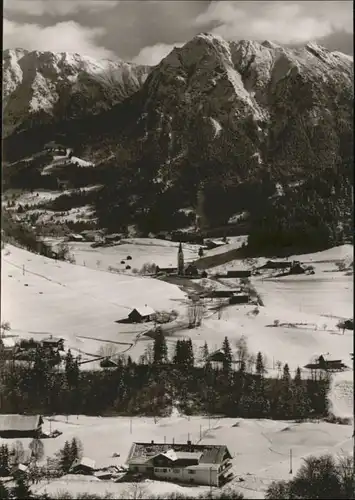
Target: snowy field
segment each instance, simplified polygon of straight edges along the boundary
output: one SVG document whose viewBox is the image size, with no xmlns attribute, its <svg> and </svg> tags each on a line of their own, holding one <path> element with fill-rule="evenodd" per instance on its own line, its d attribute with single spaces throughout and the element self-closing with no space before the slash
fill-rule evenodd
<svg viewBox="0 0 355 500">
<path fill-rule="evenodd" d="M 234 479 L 224 487 L 243 492 L 246 498 L 263 498 L 263 492 L 272 480 L 289 479 L 290 461 L 289 457 L 291 448 L 293 472 L 297 470 L 304 458 L 311 454 L 321 454 L 329 452 L 335 455 L 350 453 L 352 448 L 352 426 L 323 423 L 300 423 L 280 421 L 223 418 L 219 419 L 203 417 L 187 417 L 174 412 L 171 417 L 158 419 L 139 417 L 132 418 L 132 425 L 129 417 L 118 417 L 108 418 L 75 416 L 55 416 L 51 423 L 51 428 L 60 430 L 63 434 L 57 438 L 43 440 L 46 457 L 51 456 L 63 446 L 65 441 L 75 436 L 83 442 L 84 455 L 96 461 L 96 468 L 111 465 L 124 465 L 132 443 L 138 441 L 173 442 L 185 442 L 190 438 L 194 443 L 217 444 L 227 444 L 232 456 Z M 80 479 L 67 477 L 47 483 L 43 483 L 35 487 L 35 491 L 52 494 L 66 490 L 73 493 L 88 491 L 102 494 L 109 491 L 117 495 L 128 494 L 127 499 L 133 486 L 128 483 L 115 484 L 105 481 L 91 481 L 87 483 Z M 140 484 L 140 488 L 148 498 L 150 493 L 159 494 L 174 492 L 199 495 L 210 488 L 182 486 L 160 481 L 146 481 Z M 22 439 L 24 446 L 28 446 L 30 439 Z M 49 428 L 49 421 L 45 418 L 45 427 Z M 113 453 L 120 454 L 118 458 L 112 458 Z"/>
<path fill-rule="evenodd" d="M 86 266 L 92 269 L 100 269 L 107 272 L 109 266 L 124 271 L 127 264 L 139 271 L 145 263 L 155 264 L 161 267 L 177 267 L 177 255 L 179 243 L 164 240 L 145 238 L 124 239 L 121 244 L 117 244 L 113 246 L 105 247 L 92 248 L 90 243 L 69 243 L 70 252 L 75 258 L 77 264 Z M 188 245 L 183 244 L 185 262 L 187 263 L 198 258 L 198 252 L 199 246 L 195 245 Z M 133 260 L 127 260 L 127 256 L 131 256 Z M 125 264 L 120 264 L 123 259 Z"/>
<path fill-rule="evenodd" d="M 77 265 L 56 261 L 8 245 L 2 252 L 1 309 L 2 321 L 10 321 L 12 333 L 21 336 L 47 335 L 51 334 L 63 337 L 67 342 L 67 347 L 79 349 L 84 353 L 96 354 L 104 339 L 116 342 L 119 351 L 128 350 L 140 332 L 147 329 L 147 325 L 124 325 L 115 322 L 124 318 L 134 307 L 148 305 L 158 310 L 166 309 L 170 310 L 179 308 L 179 302 L 172 299 L 184 299 L 184 293 L 177 287 L 158 280 L 117 274 L 90 269 Z M 147 341 L 142 339 L 140 351 L 144 352 Z"/>
<path fill-rule="evenodd" d="M 349 244 L 346 244 L 323 251 L 308 254 L 296 255 L 288 257 L 288 259 L 276 258 L 278 257 L 266 258 L 263 257 L 239 260 L 234 260 L 226 264 L 214 268 L 214 271 L 223 273 L 229 270 L 237 270 L 250 269 L 251 265 L 257 267 L 264 265 L 268 260 L 279 261 L 287 260 L 291 262 L 296 260 L 306 265 L 313 265 L 317 271 L 337 271 L 336 262 L 343 261 L 348 265 L 353 262 L 354 254 L 353 246 Z"/>
<path fill-rule="evenodd" d="M 187 328 L 187 307 L 184 303 L 185 294 L 176 286 L 159 280 L 131 275 L 106 272 L 109 265 L 120 268 L 120 260 L 132 256 L 126 263 L 138 268 L 146 262 L 163 261 L 165 266 L 176 259 L 177 244 L 160 240 L 143 240 L 135 239 L 118 246 L 92 249 L 89 244 L 75 243 L 70 247 L 78 265 L 55 261 L 8 245 L 2 253 L 2 320 L 10 322 L 14 335 L 50 334 L 63 336 L 71 347 L 88 354 L 96 354 L 103 341 L 117 342 L 118 352 L 129 352 L 133 359 L 138 359 L 151 340 L 140 335 L 152 325 L 123 325 L 115 322 L 127 316 L 134 307 L 146 304 L 158 310 L 178 310 L 181 327 L 167 333 L 168 348 L 172 351 L 177 338 L 192 337 L 197 352 L 206 340 L 210 349 L 219 348 L 225 336 L 229 337 L 233 349 L 236 350 L 235 343 L 242 335 L 246 337 L 250 351 L 255 354 L 260 350 L 267 356 L 269 370 L 273 370 L 278 360 L 289 363 L 291 370 L 302 367 L 321 354 L 334 359 L 342 359 L 347 366 L 352 367 L 350 355 L 353 350 L 353 332 L 348 330 L 343 333 L 336 327 L 339 320 L 353 317 L 353 279 L 344 272 L 322 272 L 321 267 L 332 265 L 329 261 L 350 256 L 350 248 L 343 247 L 303 257 L 302 261 L 313 262 L 316 268 L 316 274 L 273 279 L 251 278 L 252 283 L 262 298 L 265 306 L 259 307 L 257 316 L 251 313 L 255 306 L 247 305 L 230 306 L 223 310 L 221 318 L 212 310 L 214 301 L 206 302 L 205 317 L 200 327 L 192 330 Z M 195 249 L 186 245 L 184 254 L 191 258 Z M 230 280 L 230 286 L 238 286 L 239 280 Z M 348 379 L 352 379 L 352 371 L 348 370 Z M 274 327 L 275 319 L 281 324 Z M 84 259 L 81 264 L 79 255 Z"/>
<path fill-rule="evenodd" d="M 104 261 L 105 252 L 125 251 L 118 258 L 132 256 L 131 267 L 161 258 L 164 266 L 175 265 L 177 244 L 165 241 L 132 239 L 119 246 L 96 249 L 86 266 L 54 261 L 9 245 L 2 252 L 2 270 L 1 319 L 11 323 L 11 334 L 23 337 L 59 335 L 66 339 L 66 346 L 88 354 L 96 354 L 105 341 L 117 342 L 118 351 L 128 353 L 136 360 L 153 340 L 140 337 L 150 325 L 124 325 L 114 322 L 125 316 L 134 306 L 147 304 L 158 310 L 177 309 L 180 321 L 186 317 L 185 294 L 176 286 L 154 279 L 111 273 L 97 269 L 96 260 Z M 266 305 L 258 308 L 258 315 L 251 314 L 256 306 L 242 305 L 225 308 L 220 319 L 209 308 L 212 304 L 207 303 L 205 317 L 198 329 L 181 328 L 166 334 L 170 353 L 177 339 L 191 337 L 197 352 L 206 340 L 211 350 L 220 347 L 224 337 L 228 336 L 235 352 L 237 339 L 244 335 L 251 353 L 264 352 L 269 376 L 277 373 L 276 361 L 288 362 L 292 372 L 321 354 L 334 359 L 341 359 L 349 367 L 348 371 L 334 375 L 330 398 L 332 410 L 336 416 L 353 417 L 353 374 L 350 354 L 353 350 L 353 331 L 341 332 L 336 325 L 338 320 L 353 317 L 353 280 L 346 272 L 337 270 L 335 263 L 340 260 L 352 261 L 352 247 L 344 246 L 317 253 L 294 258 L 312 264 L 317 272 L 313 275 L 270 279 L 255 276 L 251 281 Z M 131 435 L 129 418 L 68 417 L 55 417 L 52 427 L 64 432 L 59 438 L 44 440 L 46 456 L 52 456 L 73 435 L 82 440 L 85 455 L 97 461 L 97 466 L 123 464 L 133 440 L 165 440 L 186 441 L 189 434 L 196 443 L 202 433 L 202 443 L 228 444 L 233 456 L 233 469 L 236 476 L 232 486 L 245 494 L 246 498 L 263 498 L 263 492 L 272 479 L 289 479 L 289 453 L 292 448 L 294 471 L 298 468 L 303 457 L 311 454 L 351 452 L 352 444 L 352 426 L 324 423 L 302 423 L 231 419 L 210 420 L 212 429 L 208 430 L 208 419 L 201 417 L 185 417 L 174 412 L 172 417 L 160 419 L 133 418 Z M 86 491 L 130 496 L 130 485 L 95 481 L 64 479 L 36 486 L 39 491 L 51 493 L 68 490 L 73 493 Z M 145 495 L 177 491 L 185 494 L 202 493 L 204 487 L 194 488 L 161 482 L 148 481 L 141 484 Z M 193 254 L 195 247 L 186 245 L 185 255 Z M 112 256 L 102 267 L 115 264 Z M 231 268 L 240 266 L 241 262 L 229 263 Z M 238 285 L 238 280 L 230 280 L 230 286 Z M 121 454 L 119 458 L 112 459 L 113 452 Z M 274 326 L 274 320 L 279 320 L 279 326 Z"/>
</svg>

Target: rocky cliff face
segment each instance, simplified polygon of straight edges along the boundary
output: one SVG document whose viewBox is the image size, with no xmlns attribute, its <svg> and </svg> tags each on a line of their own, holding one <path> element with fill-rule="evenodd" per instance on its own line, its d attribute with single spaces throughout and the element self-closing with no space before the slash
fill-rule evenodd
<svg viewBox="0 0 355 500">
<path fill-rule="evenodd" d="M 198 191 L 204 195 L 207 217 L 211 224 L 221 224 L 238 211 L 249 210 L 262 199 L 266 200 L 275 193 L 277 184 L 303 183 L 311 177 L 326 176 L 327 171 L 340 168 L 345 176 L 351 177 L 350 167 L 353 157 L 353 59 L 343 54 L 330 51 L 311 43 L 300 49 L 286 49 L 267 41 L 260 43 L 249 41 L 229 42 L 210 34 L 200 34 L 179 49 L 175 49 L 157 66 L 149 70 L 119 63 L 110 68 L 112 79 L 103 70 L 104 62 L 93 69 L 93 62 L 73 55 L 68 63 L 68 55 L 46 56 L 13 51 L 11 57 L 18 62 L 10 65 L 5 78 L 5 123 L 11 125 L 19 123 L 18 101 L 29 116 L 34 111 L 56 119 L 57 125 L 43 136 L 43 144 L 59 133 L 76 154 L 87 160 L 110 166 L 110 177 L 105 176 L 101 207 L 113 219 L 125 204 L 124 218 L 135 211 L 150 214 L 150 221 L 164 218 L 164 224 L 182 208 L 196 207 Z M 28 140 L 26 130 L 5 144 L 5 151 L 19 151 Z M 88 121 L 59 120 L 79 115 L 83 107 L 85 113 L 99 113 Z M 41 71 L 35 70 L 43 58 L 50 60 L 49 68 L 42 62 Z M 24 85 L 25 61 L 29 64 Z M 58 91 L 60 80 L 67 91 Z M 46 98 L 37 99 L 38 92 Z"/>
<path fill-rule="evenodd" d="M 265 165 L 278 170 L 318 166 L 320 162 L 331 162 L 339 153 L 339 137 L 351 130 L 353 63 L 351 57 L 338 53 L 332 53 L 312 43 L 299 50 L 287 50 L 268 42 L 260 43 L 247 41 L 228 43 L 216 36 L 203 34 L 197 36 L 183 47 L 170 53 L 151 74 L 141 91 L 143 106 L 140 125 L 146 132 L 142 139 L 148 142 L 153 137 L 164 138 L 166 163 L 172 164 L 194 150 L 199 142 L 198 155 L 204 159 L 221 158 L 229 164 L 233 164 L 235 173 Z"/>
<path fill-rule="evenodd" d="M 116 62 L 107 60 L 97 61 L 91 58 L 77 54 L 44 52 L 17 49 L 3 51 L 3 95 L 4 117 L 4 134 L 8 135 L 15 130 L 63 119 L 70 119 L 101 112 L 110 108 L 136 92 L 141 87 L 150 71 L 149 67 L 139 66 L 121 61 Z"/>
</svg>

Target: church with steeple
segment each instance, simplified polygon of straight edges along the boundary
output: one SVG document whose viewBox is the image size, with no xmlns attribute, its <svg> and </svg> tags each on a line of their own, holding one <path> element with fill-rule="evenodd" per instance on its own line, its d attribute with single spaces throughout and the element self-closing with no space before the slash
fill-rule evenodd
<svg viewBox="0 0 355 500">
<path fill-rule="evenodd" d="M 177 264 L 178 275 L 180 276 L 184 275 L 184 256 L 181 242 L 180 241 L 178 252 L 178 260 Z"/>
</svg>

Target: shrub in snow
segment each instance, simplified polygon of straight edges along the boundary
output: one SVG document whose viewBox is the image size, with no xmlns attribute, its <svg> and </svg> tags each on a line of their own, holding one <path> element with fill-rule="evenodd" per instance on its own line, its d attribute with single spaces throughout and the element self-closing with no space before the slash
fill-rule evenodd
<svg viewBox="0 0 355 500">
<path fill-rule="evenodd" d="M 338 269 L 338 271 L 345 271 L 345 270 L 347 266 L 346 267 L 346 263 L 343 259 L 342 261 L 339 261 L 335 263 L 335 264 Z"/>
<path fill-rule="evenodd" d="M 157 268 L 156 264 L 154 263 L 144 263 L 142 267 L 140 272 L 144 275 L 149 274 L 153 274 L 156 272 Z"/>
<path fill-rule="evenodd" d="M 107 268 L 109 272 L 114 272 L 119 273 L 120 271 L 120 270 L 112 266 L 108 266 L 108 268 Z"/>
<path fill-rule="evenodd" d="M 353 457 L 342 457 L 335 460 L 331 455 L 324 455 L 319 457 L 310 456 L 304 459 L 304 462 L 292 480 L 286 481 L 273 482 L 267 489 L 265 499 L 289 499 L 293 498 L 304 499 L 311 499 L 354 498 Z"/>
</svg>

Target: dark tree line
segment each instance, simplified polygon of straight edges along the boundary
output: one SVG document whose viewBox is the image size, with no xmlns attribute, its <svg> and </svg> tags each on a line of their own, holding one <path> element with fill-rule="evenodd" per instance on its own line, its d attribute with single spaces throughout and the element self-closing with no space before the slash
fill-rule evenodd
<svg viewBox="0 0 355 500">
<path fill-rule="evenodd" d="M 353 241 L 352 210 L 352 193 L 353 189 L 352 168 L 343 165 L 323 170 L 321 175 L 314 173 L 304 182 L 297 186 L 291 187 L 284 183 L 284 196 L 277 196 L 265 203 L 261 211 L 252 211 L 252 222 L 246 251 L 251 255 L 274 255 L 275 251 L 279 253 L 289 254 L 296 251 L 318 251 L 337 245 Z"/>
<path fill-rule="evenodd" d="M 290 419 L 320 418 L 328 415 L 328 377 L 317 374 L 303 381 L 299 368 L 292 379 L 287 363 L 283 368 L 282 376 L 275 378 L 265 377 L 266 371 L 262 354 L 258 353 L 254 371 L 243 357 L 238 364 L 233 362 L 228 337 L 224 341 L 222 347 L 223 361 L 216 366 L 210 359 L 206 345 L 204 349 L 204 366 L 196 366 L 191 340 L 178 340 L 171 362 L 168 358 L 165 337 L 159 333 L 155 340 L 151 358 L 142 359 L 137 363 L 128 358 L 118 358 L 117 367 L 99 371 L 80 371 L 79 360 L 68 351 L 62 368 L 53 365 L 45 354 L 38 348 L 34 361 L 20 366 L 13 362 L 5 363 L 0 375 L 1 411 L 7 413 L 77 414 L 98 415 L 165 415 L 179 400 L 180 410 L 188 414 L 199 413 L 221 414 L 232 417 Z"/>
</svg>

